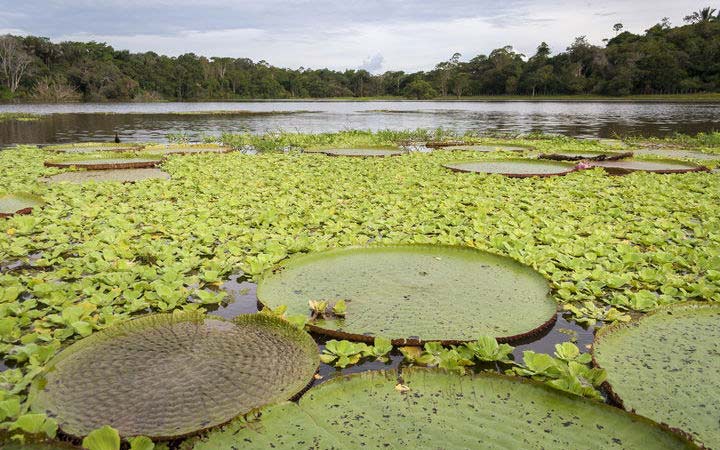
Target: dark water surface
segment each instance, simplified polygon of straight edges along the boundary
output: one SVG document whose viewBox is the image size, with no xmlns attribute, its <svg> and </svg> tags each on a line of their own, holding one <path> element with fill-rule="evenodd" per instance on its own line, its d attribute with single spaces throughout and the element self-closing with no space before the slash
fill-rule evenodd
<svg viewBox="0 0 720 450">
<path fill-rule="evenodd" d="M 580 137 L 607 137 L 631 135 L 662 136 L 676 132 L 692 134 L 720 129 L 720 104 L 708 103 L 562 102 L 469 102 L 375 101 L 371 102 L 299 101 L 270 101 L 262 102 L 144 103 L 100 103 L 0 105 L 0 112 L 21 112 L 47 115 L 39 121 L 0 121 L 0 144 L 72 142 L 111 139 L 116 132 L 126 141 L 165 141 L 167 133 L 188 133 L 193 140 L 205 135 L 245 132 L 260 133 L 281 130 L 299 132 L 330 132 L 348 129 L 390 129 L 399 130 L 441 127 L 458 131 L 529 133 L 534 132 L 556 133 Z M 234 114 L 210 114 L 218 111 L 230 111 Z"/>
</svg>

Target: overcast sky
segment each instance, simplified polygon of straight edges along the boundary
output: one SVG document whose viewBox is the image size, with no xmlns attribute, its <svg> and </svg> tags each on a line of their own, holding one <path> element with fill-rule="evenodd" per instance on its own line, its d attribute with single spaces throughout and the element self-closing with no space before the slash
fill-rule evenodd
<svg viewBox="0 0 720 450">
<path fill-rule="evenodd" d="M 532 55 L 540 41 L 547 41 L 554 53 L 563 51 L 576 36 L 586 35 L 591 42 L 601 44 L 603 38 L 613 37 L 612 25 L 619 22 L 629 31 L 639 33 L 668 16 L 674 25 L 682 24 L 682 18 L 690 12 L 702 8 L 707 2 L 676 0 L 542 0 L 536 1 L 514 0 L 495 1 L 449 0 L 385 0 L 319 0 L 257 0 L 0 0 L 0 33 L 41 35 L 55 40 L 105 41 L 116 48 L 176 55 L 188 52 L 209 56 L 249 57 L 255 61 L 264 59 L 275 66 L 344 69 L 364 68 L 374 72 L 393 70 L 415 71 L 428 69 L 458 51 L 466 60 L 478 54 L 486 54 L 495 48 L 510 44 L 523 54 Z"/>
</svg>

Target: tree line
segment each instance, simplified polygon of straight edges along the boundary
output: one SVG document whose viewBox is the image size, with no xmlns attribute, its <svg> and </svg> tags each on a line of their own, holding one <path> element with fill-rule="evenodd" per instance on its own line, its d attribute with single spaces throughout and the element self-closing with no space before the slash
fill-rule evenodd
<svg viewBox="0 0 720 450">
<path fill-rule="evenodd" d="M 417 99 L 493 95 L 566 95 L 581 94 L 614 95 L 720 92 L 720 15 L 714 8 L 705 8 L 686 16 L 684 25 L 672 27 L 667 17 L 640 35 L 625 31 L 619 22 L 613 28 L 614 36 L 599 46 L 590 43 L 582 35 L 563 51 L 553 55 L 549 46 L 542 41 L 533 55 L 526 56 L 507 46 L 462 62 L 459 52 L 436 65 L 433 70 L 410 73 L 399 71 L 372 74 L 365 70 L 293 69 L 275 67 L 264 61 L 254 62 L 248 58 L 206 57 L 188 53 L 173 58 L 152 52 L 133 53 L 96 42 L 51 42 L 47 37 L 0 35 L 0 100 L 71 101 L 121 101 L 270 99 L 400 96 Z"/>
</svg>

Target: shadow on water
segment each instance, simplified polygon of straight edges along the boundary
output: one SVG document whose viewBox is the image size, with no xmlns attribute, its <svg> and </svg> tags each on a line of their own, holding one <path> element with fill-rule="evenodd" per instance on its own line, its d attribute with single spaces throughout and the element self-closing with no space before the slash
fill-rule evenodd
<svg viewBox="0 0 720 450">
<path fill-rule="evenodd" d="M 514 361 L 522 362 L 523 351 L 530 350 L 539 353 L 553 354 L 556 344 L 569 341 L 574 342 L 583 352 L 587 352 L 593 340 L 593 328 L 588 329 L 568 320 L 559 312 L 556 321 L 552 328 L 541 335 L 511 344 L 515 348 L 513 352 Z M 229 301 L 225 304 L 206 307 L 209 313 L 230 319 L 240 314 L 258 313 L 258 301 L 256 295 L 257 284 L 250 281 L 241 274 L 237 274 L 230 277 L 221 287 L 228 292 Z M 312 385 L 316 385 L 338 376 L 375 370 L 383 370 L 396 369 L 403 366 L 403 355 L 396 349 L 390 355 L 389 362 L 375 361 L 367 361 L 343 369 L 339 369 L 327 364 L 321 363 L 318 374 L 320 378 L 316 378 Z M 318 344 L 320 353 L 325 347 L 325 343 L 329 338 L 320 334 L 310 333 Z"/>
</svg>

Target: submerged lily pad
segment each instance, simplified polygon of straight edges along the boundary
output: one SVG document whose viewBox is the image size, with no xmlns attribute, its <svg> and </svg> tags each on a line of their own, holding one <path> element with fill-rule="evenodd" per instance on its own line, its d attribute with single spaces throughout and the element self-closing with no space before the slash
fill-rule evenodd
<svg viewBox="0 0 720 450">
<path fill-rule="evenodd" d="M 595 362 L 607 371 L 608 381 L 616 400 L 627 409 L 687 432 L 709 448 L 720 448 L 720 304 L 686 303 L 660 309 L 632 323 L 604 328 L 597 334 L 593 349 Z"/>
<path fill-rule="evenodd" d="M 63 432 L 75 436 L 83 436 L 105 424 L 116 428 L 123 437 L 142 435 L 158 439 L 179 437 L 224 423 L 239 415 L 266 404 L 289 399 L 309 384 L 319 363 L 317 346 L 310 336 L 282 319 L 262 314 L 243 315 L 232 321 L 190 313 L 153 315 L 119 324 L 76 342 L 51 360 L 39 380 L 33 386 L 33 410 L 55 417 Z"/>
<path fill-rule="evenodd" d="M 347 148 L 349 149 L 331 149 L 318 151 L 321 153 L 332 156 L 364 157 L 379 157 L 398 156 L 404 154 L 405 152 L 401 150 L 382 149 Z"/>
<path fill-rule="evenodd" d="M 461 161 L 445 164 L 445 167 L 458 172 L 470 172 L 492 174 L 499 174 L 511 177 L 523 178 L 526 177 L 542 177 L 564 175 L 572 172 L 576 170 L 575 165 L 569 163 L 557 161 L 548 161 L 524 159 L 500 159 L 496 160 Z"/>
<path fill-rule="evenodd" d="M 534 148 L 528 147 L 515 146 L 507 145 L 484 144 L 482 145 L 456 145 L 443 147 L 447 150 L 475 151 L 482 152 L 523 152 L 532 150 Z"/>
<path fill-rule="evenodd" d="M 564 161 L 577 161 L 584 160 L 607 161 L 629 158 L 633 156 L 633 152 L 625 152 L 621 153 L 617 152 L 589 151 L 560 151 L 556 152 L 539 154 L 538 158 L 542 159 Z"/>
<path fill-rule="evenodd" d="M 612 174 L 622 175 L 637 171 L 649 172 L 665 174 L 676 173 L 694 172 L 699 171 L 706 171 L 707 168 L 693 164 L 674 160 L 623 160 L 619 161 L 602 161 L 590 162 L 593 167 L 600 167 Z"/>
<path fill-rule="evenodd" d="M 106 158 L 104 159 L 92 159 L 82 160 L 60 161 L 47 161 L 43 164 L 48 167 L 52 167 L 65 168 L 74 167 L 92 170 L 134 169 L 155 167 L 163 161 L 158 159 L 136 158 Z"/>
<path fill-rule="evenodd" d="M 34 195 L 22 193 L 17 193 L 15 194 L 8 194 L 0 196 L 0 218 L 7 217 L 17 214 L 29 214 L 34 208 L 41 207 L 45 202 L 39 197 Z"/>
<path fill-rule="evenodd" d="M 44 180 L 51 182 L 65 182 L 74 183 L 97 182 L 116 182 L 129 183 L 147 180 L 156 179 L 166 180 L 171 178 L 169 174 L 159 169 L 153 168 L 147 169 L 129 169 L 107 170 L 75 171 L 62 173 L 48 177 Z"/>
<path fill-rule="evenodd" d="M 233 148 L 214 144 L 190 144 L 184 145 L 180 144 L 178 145 L 173 145 L 155 146 L 149 147 L 144 150 L 144 153 L 162 155 L 178 155 L 204 153 L 227 153 L 233 151 Z"/>
<path fill-rule="evenodd" d="M 257 295 L 261 303 L 272 308 L 287 304 L 289 314 L 309 314 L 308 301 L 325 300 L 331 303 L 345 299 L 347 309 L 345 317 L 316 320 L 310 326 L 315 331 L 333 336 L 371 342 L 374 336 L 389 337 L 397 344 L 407 341 L 432 341 L 455 342 L 472 340 L 483 334 L 508 341 L 534 334 L 551 326 L 556 317 L 556 303 L 549 295 L 549 283 L 538 273 L 514 260 L 471 248 L 436 245 L 391 245 L 384 246 L 345 248 L 292 257 L 262 278 L 258 286 Z"/>
<path fill-rule="evenodd" d="M 140 150 L 143 146 L 141 144 L 131 143 L 73 143 L 69 144 L 63 144 L 46 146 L 42 147 L 46 150 L 64 153 L 91 153 L 107 151 L 109 152 L 132 151 Z"/>
<path fill-rule="evenodd" d="M 572 395 L 533 381 L 487 373 L 463 376 L 428 369 L 405 369 L 402 374 L 403 388 L 398 390 L 396 371 L 362 373 L 334 379 L 310 390 L 296 403 L 287 402 L 262 409 L 260 417 L 253 422 L 236 421 L 221 430 L 212 432 L 194 446 L 195 450 L 242 449 L 295 449 L 304 448 L 327 449 L 541 449 L 638 448 L 667 449 L 697 448 L 691 443 L 655 422 L 601 403 Z"/>
</svg>

